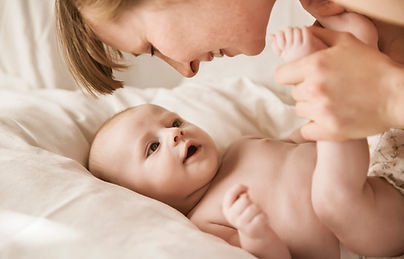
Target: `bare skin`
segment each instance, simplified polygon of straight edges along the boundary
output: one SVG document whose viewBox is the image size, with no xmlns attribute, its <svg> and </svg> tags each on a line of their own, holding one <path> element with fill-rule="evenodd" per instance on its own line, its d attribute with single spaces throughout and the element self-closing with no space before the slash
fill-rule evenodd
<svg viewBox="0 0 404 259">
<path fill-rule="evenodd" d="M 404 221 L 404 198 L 396 189 L 380 178 L 368 177 L 369 153 L 366 139 L 337 142 L 304 142 L 298 131 L 285 141 L 265 138 L 243 138 L 230 146 L 219 164 L 213 142 L 200 129 L 163 109 L 152 105 L 144 105 L 122 114 L 95 138 L 90 155 L 90 169 L 95 175 L 166 203 L 179 210 L 202 230 L 222 238 L 230 244 L 240 247 L 261 258 L 340 258 L 340 243 L 359 254 L 375 256 L 391 256 L 404 252 Z M 290 29 L 285 33 L 278 33 L 273 40 L 273 48 L 286 59 L 293 60 L 327 46 L 307 30 Z M 331 26 L 342 20 L 337 17 L 322 21 Z M 371 45 L 374 33 L 365 34 L 361 38 Z M 358 18 L 344 15 L 342 21 Z"/>
<path fill-rule="evenodd" d="M 241 247 L 248 247 L 259 242 L 253 241 L 271 239 L 266 242 L 262 242 L 262 247 L 252 254 L 262 258 L 288 258 L 287 254 L 280 257 L 282 251 L 275 253 L 281 247 L 280 240 L 286 245 L 291 257 L 296 258 L 339 258 L 339 243 L 335 236 L 319 221 L 311 204 L 311 185 L 316 158 L 316 143 L 297 144 L 268 139 L 247 138 L 237 142 L 230 146 L 223 159 L 222 165 L 210 186 L 209 190 L 197 205 L 187 216 L 203 231 L 208 232 L 220 237 L 233 245 Z M 245 214 L 256 210 L 264 214 L 266 221 L 253 222 L 254 218 L 263 217 L 257 212 L 251 212 L 252 216 L 246 216 L 249 220 L 242 221 Z M 267 257 L 263 255 L 263 251 L 274 253 Z M 226 205 L 227 200 L 232 201 L 230 205 Z M 259 209 L 254 209 L 255 205 Z M 259 231 L 263 232 L 261 236 Z"/>
<path fill-rule="evenodd" d="M 260 258 L 339 258 L 340 240 L 349 248 L 362 254 L 390 256 L 404 251 L 404 221 L 404 198 L 395 188 L 380 178 L 367 177 L 369 160 L 366 140 L 342 142 L 327 142 L 317 143 L 311 142 L 295 143 L 303 139 L 296 133 L 288 141 L 247 137 L 231 144 L 221 160 L 213 142 L 205 132 L 175 114 L 155 105 L 146 104 L 123 112 L 98 133 L 91 147 L 89 169 L 96 176 L 166 203 L 179 210 L 202 230 L 222 238 L 230 244 L 240 247 Z M 359 222 L 373 223 L 363 225 Z"/>
<path fill-rule="evenodd" d="M 404 128 L 404 119 L 402 115 L 404 95 L 403 87 L 404 81 L 403 52 L 402 44 L 404 37 L 404 27 L 373 19 L 373 22 L 377 28 L 379 40 L 378 46 L 383 53 L 364 44 L 350 34 L 317 28 L 310 28 L 311 33 L 326 44 L 328 48 L 280 67 L 275 73 L 275 78 L 279 83 L 294 85 L 295 93 L 294 97 L 297 103 L 297 114 L 312 121 L 302 128 L 302 134 L 306 139 L 319 140 L 323 139 L 342 140 L 353 138 L 359 138 L 383 132 L 390 128 Z M 322 17 L 343 12 L 345 8 L 330 1 L 322 0 L 301 0 L 303 7 L 321 22 Z M 367 8 L 376 11 L 371 5 L 374 1 L 362 1 L 363 9 Z M 389 1 L 390 4 L 398 3 L 402 5 L 399 1 Z M 345 3 L 347 1 L 337 0 L 335 2 Z"/>
<path fill-rule="evenodd" d="M 90 6 L 84 8 L 80 11 L 99 39 L 111 46 L 124 52 L 136 54 L 153 54 L 170 65 L 185 77 L 192 77 L 198 73 L 200 61 L 210 61 L 216 56 L 221 56 L 225 55 L 231 57 L 241 54 L 250 55 L 258 55 L 265 47 L 266 30 L 272 8 L 276 0 L 251 0 L 247 2 L 243 0 L 203 0 L 169 1 L 154 0 L 145 1 L 130 8 L 121 13 L 119 19 L 112 21 L 99 16 L 99 11 Z"/>
<path fill-rule="evenodd" d="M 293 258 L 339 258 L 339 240 L 343 240 L 347 247 L 362 254 L 385 255 L 397 255 L 402 248 L 404 225 L 401 218 L 404 214 L 404 200 L 400 193 L 380 178 L 366 178 L 368 161 L 366 140 L 337 143 L 321 143 L 317 152 L 315 143 L 307 143 L 299 144 L 276 140 L 256 138 L 246 138 L 233 144 L 225 155 L 220 170 L 212 182 L 206 194 L 187 216 L 202 230 L 219 236 L 231 244 L 245 248 L 257 243 L 255 235 L 262 233 L 265 238 L 272 240 L 262 244 L 261 249 L 253 254 L 261 257 L 260 252 L 270 250 L 275 253 L 268 258 L 281 258 L 275 251 L 280 248 L 279 239 L 285 243 Z M 262 216 L 254 206 L 258 206 L 266 216 L 267 221 L 253 220 Z M 370 229 L 365 224 L 369 221 L 379 224 Z M 393 232 L 385 233 L 382 229 L 391 229 L 394 223 Z M 227 199 L 232 201 L 231 206 L 226 206 Z M 341 200 L 335 200 L 335 194 L 340 195 Z M 368 240 L 361 240 L 358 236 L 366 236 Z M 318 158 L 316 168 L 316 153 L 321 153 Z M 386 217 L 394 221 L 385 222 Z M 346 171 L 348 164 L 353 167 Z M 239 186 L 240 182 L 247 187 Z M 395 247 L 389 247 L 393 242 Z"/>
</svg>

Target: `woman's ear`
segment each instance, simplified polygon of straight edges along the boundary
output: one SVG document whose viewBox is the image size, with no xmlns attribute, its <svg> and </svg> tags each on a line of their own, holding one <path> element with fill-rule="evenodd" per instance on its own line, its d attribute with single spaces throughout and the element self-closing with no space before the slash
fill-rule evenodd
<svg viewBox="0 0 404 259">
<path fill-rule="evenodd" d="M 305 9 L 315 17 L 336 15 L 345 11 L 345 8 L 341 5 L 329 0 L 300 0 L 301 3 L 304 8 Z"/>
</svg>

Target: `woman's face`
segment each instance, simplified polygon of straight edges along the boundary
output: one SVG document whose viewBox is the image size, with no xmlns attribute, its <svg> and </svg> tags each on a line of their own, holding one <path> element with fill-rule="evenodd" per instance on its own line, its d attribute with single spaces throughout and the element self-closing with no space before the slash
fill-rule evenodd
<svg viewBox="0 0 404 259">
<path fill-rule="evenodd" d="M 163 0 L 149 0 L 124 11 L 118 20 L 114 21 L 98 18 L 96 11 L 88 7 L 82 9 L 81 13 L 99 38 L 105 43 L 122 51 L 135 54 L 151 53 L 154 47 L 154 55 L 164 60 L 184 76 L 192 78 L 198 71 L 200 62 L 212 60 L 215 53 L 232 57 L 239 54 L 252 55 L 257 55 L 264 49 L 267 24 L 275 0 L 180 0 L 171 2 L 159 7 L 152 6 Z"/>
</svg>

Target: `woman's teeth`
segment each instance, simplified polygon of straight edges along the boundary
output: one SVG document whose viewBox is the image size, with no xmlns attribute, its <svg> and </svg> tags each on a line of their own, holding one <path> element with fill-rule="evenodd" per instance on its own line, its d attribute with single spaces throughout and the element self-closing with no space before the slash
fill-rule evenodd
<svg viewBox="0 0 404 259">
<path fill-rule="evenodd" d="M 220 49 L 218 50 L 216 50 L 212 51 L 212 53 L 214 57 L 223 57 L 223 54 Z"/>
</svg>

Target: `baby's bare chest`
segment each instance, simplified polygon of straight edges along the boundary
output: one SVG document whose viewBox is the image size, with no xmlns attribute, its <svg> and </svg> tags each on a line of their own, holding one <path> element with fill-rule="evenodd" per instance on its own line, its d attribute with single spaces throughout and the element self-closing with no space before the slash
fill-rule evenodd
<svg viewBox="0 0 404 259">
<path fill-rule="evenodd" d="M 247 186 L 250 197 L 264 209 L 270 209 L 274 206 L 279 206 L 279 202 L 286 203 L 302 202 L 302 196 L 307 198 L 306 202 L 310 202 L 310 197 L 306 196 L 311 192 L 311 187 L 312 177 L 316 161 L 316 149 L 314 143 L 299 145 L 268 139 L 252 139 L 231 147 L 223 159 L 222 165 L 207 194 L 204 199 L 212 199 L 212 202 L 221 200 L 227 190 L 236 184 L 242 184 Z"/>
<path fill-rule="evenodd" d="M 221 225 L 231 227 L 222 213 L 222 204 L 224 195 L 233 185 L 242 184 L 247 186 L 249 197 L 267 214 L 270 225 L 281 238 L 296 243 L 301 243 L 302 247 L 306 246 L 307 235 L 311 235 L 313 244 L 316 238 L 312 234 L 318 233 L 317 238 L 321 241 L 322 235 L 327 234 L 315 216 L 311 203 L 311 183 L 316 160 L 315 145 L 301 146 L 258 140 L 235 147 L 224 157 L 222 166 L 207 193 L 195 209 L 195 213 L 210 219 L 206 220 Z"/>
</svg>

